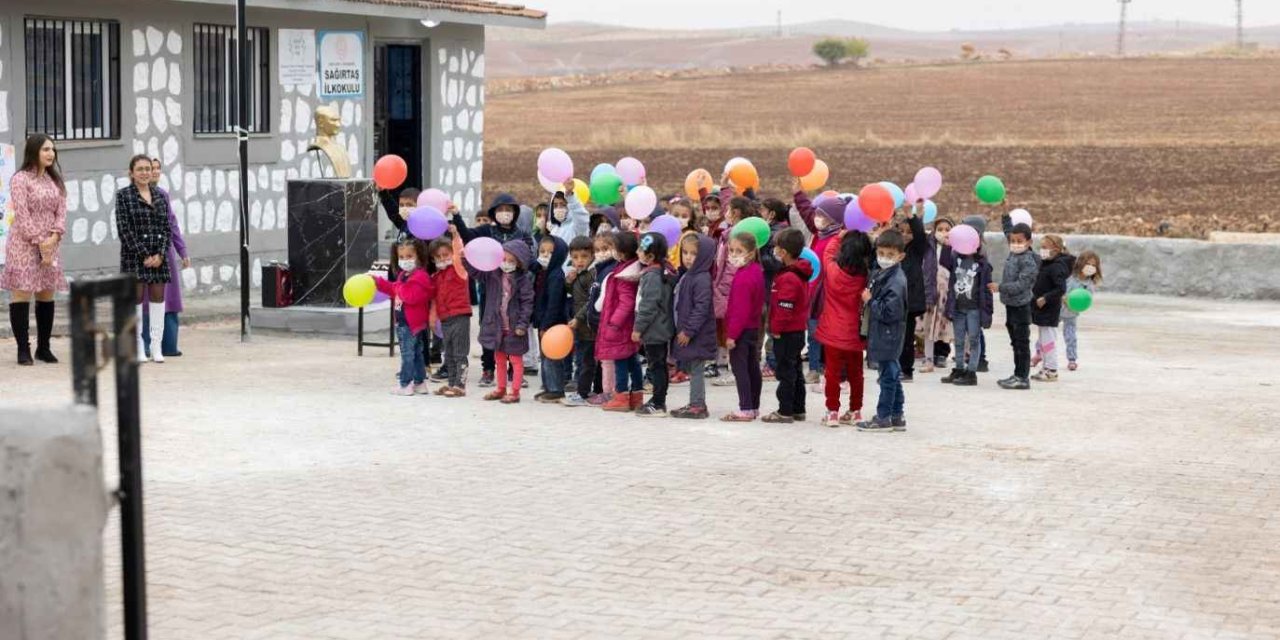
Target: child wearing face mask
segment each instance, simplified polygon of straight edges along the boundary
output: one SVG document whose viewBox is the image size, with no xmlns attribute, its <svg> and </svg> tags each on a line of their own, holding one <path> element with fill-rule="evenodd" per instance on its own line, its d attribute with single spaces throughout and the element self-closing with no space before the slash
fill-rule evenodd
<svg viewBox="0 0 1280 640">
<path fill-rule="evenodd" d="M 574 238 L 569 247 L 571 266 L 566 275 L 566 280 L 569 284 L 572 316 L 568 324 L 574 335 L 574 370 L 576 374 L 576 389 L 571 393 L 567 393 L 561 404 L 568 407 L 579 407 L 588 405 L 593 387 L 600 389 L 599 383 L 595 382 L 597 374 L 597 365 L 595 357 L 596 328 L 588 321 L 592 292 L 597 282 L 598 262 L 608 261 L 608 252 L 612 248 L 600 238 L 594 240 L 584 236 Z M 597 260 L 597 245 L 604 260 Z"/>
<path fill-rule="evenodd" d="M 444 367 L 448 374 L 447 383 L 434 391 L 438 395 L 453 398 L 465 396 L 467 360 L 470 348 L 470 327 L 471 321 L 470 284 L 467 272 L 463 263 L 465 250 L 460 234 L 451 225 L 451 239 L 440 238 L 431 243 L 429 252 L 437 270 L 432 278 L 435 289 L 436 314 L 441 322 L 443 337 Z"/>
<path fill-rule="evenodd" d="M 673 305 L 677 332 L 672 353 L 678 364 L 687 374 L 690 388 L 688 404 L 670 413 L 672 417 L 686 419 L 706 419 L 708 415 L 705 391 L 705 363 L 716 356 L 716 325 L 712 301 L 711 271 L 715 256 L 716 242 L 704 233 L 686 237 L 681 242 L 681 263 L 685 271 L 679 279 L 673 298 Z"/>
<path fill-rule="evenodd" d="M 590 214 L 575 194 L 573 180 L 567 180 L 564 184 L 564 190 L 554 194 L 552 198 L 550 216 L 546 222 L 551 234 L 561 239 L 568 245 L 577 237 L 590 235 Z"/>
<path fill-rule="evenodd" d="M 756 237 L 749 233 L 740 233 L 730 238 L 728 250 L 728 263 L 736 270 L 729 293 L 725 321 L 726 344 L 739 400 L 738 410 L 723 417 L 725 422 L 752 422 L 758 417 L 762 384 L 760 365 L 760 329 L 765 297 L 765 285 L 763 269 L 759 262 Z"/>
<path fill-rule="evenodd" d="M 487 401 L 500 401 L 506 404 L 518 403 L 523 382 L 523 357 L 529 348 L 528 334 L 534 299 L 533 281 L 527 267 L 533 262 L 530 246 L 521 239 L 513 239 L 503 244 L 504 256 L 499 269 L 487 272 L 478 271 L 468 262 L 464 262 L 469 275 L 484 287 L 486 303 L 482 312 L 479 341 L 483 348 L 494 351 L 496 371 L 503 372 L 496 379 L 496 389 L 483 397 Z M 512 373 L 512 389 L 508 392 L 508 364 Z"/>
<path fill-rule="evenodd" d="M 653 387 L 651 399 L 635 411 L 639 417 L 666 417 L 669 380 L 667 369 L 668 347 L 675 334 L 671 304 L 676 273 L 667 260 L 667 242 L 661 233 L 647 233 L 640 238 L 637 258 L 642 266 L 636 301 L 635 319 L 631 337 L 632 341 L 642 346 L 650 370 Z"/>
<path fill-rule="evenodd" d="M 1102 282 L 1102 274 L 1099 255 L 1092 251 L 1083 251 L 1076 260 L 1072 274 L 1068 279 L 1066 287 L 1067 294 L 1077 289 L 1085 289 L 1094 294 Z M 1065 297 L 1062 311 L 1063 333 L 1068 361 L 1068 370 L 1073 371 L 1078 369 L 1077 358 L 1077 321 L 1079 314 L 1066 306 Z"/>
<path fill-rule="evenodd" d="M 764 314 L 761 326 L 770 327 L 769 317 L 773 307 L 771 301 L 774 279 L 784 266 L 781 260 L 775 254 L 775 240 L 780 232 L 789 228 L 789 207 L 779 199 L 769 198 L 760 202 L 758 208 L 760 215 L 770 226 L 770 241 L 759 249 L 759 259 L 764 271 L 766 294 Z M 774 339 L 771 332 L 766 331 L 764 341 L 764 365 L 762 369 L 763 380 L 774 380 L 777 363 L 774 353 Z"/>
<path fill-rule="evenodd" d="M 394 281 L 375 276 L 377 289 L 392 298 L 396 321 L 397 337 L 400 345 L 401 361 L 397 387 L 392 393 L 401 397 L 427 393 L 425 359 L 421 343 L 430 326 L 430 311 L 434 296 L 434 287 L 425 267 L 428 257 L 427 249 L 419 240 L 410 239 L 399 242 L 396 248 L 399 273 Z"/>
<path fill-rule="evenodd" d="M 946 361 L 950 354 L 950 341 L 953 335 L 951 322 L 947 317 L 945 311 L 948 303 L 950 288 L 950 272 L 944 263 L 944 255 L 948 256 L 946 262 L 950 262 L 950 248 L 947 244 L 950 232 L 954 225 L 950 219 L 941 217 L 935 220 L 929 239 L 929 250 L 926 256 L 926 274 L 930 263 L 933 267 L 935 292 L 933 303 L 924 316 L 922 331 L 925 349 L 925 363 L 923 372 L 930 373 L 937 368 L 946 367 Z M 926 275 L 926 286 L 931 285 Z"/>
<path fill-rule="evenodd" d="M 983 339 L 983 330 L 991 326 L 994 303 L 993 293 L 990 289 L 992 270 L 980 243 L 978 249 L 972 254 L 962 255 L 947 248 L 941 255 L 938 272 L 948 274 L 941 311 L 950 326 L 954 328 L 956 351 L 956 367 L 940 381 L 957 386 L 976 386 L 978 382 L 977 375 L 982 370 L 980 364 L 985 356 L 985 343 Z"/>
<path fill-rule="evenodd" d="M 878 363 L 880 393 L 875 418 L 857 425 L 858 431 L 873 432 L 905 431 L 907 424 L 905 418 L 905 398 L 901 377 L 900 359 L 903 342 L 907 339 L 908 289 L 907 278 L 900 265 L 906 254 L 904 238 L 896 229 L 887 229 L 878 236 L 875 243 L 878 269 L 872 276 L 871 286 L 862 293 L 862 300 L 867 303 L 866 312 L 869 316 L 867 357 Z"/>
<path fill-rule="evenodd" d="M 561 238 L 548 234 L 539 242 L 539 254 L 535 265 L 531 270 L 534 275 L 535 299 L 532 318 L 533 325 L 538 331 L 539 338 L 535 343 L 541 349 L 541 335 L 552 327 L 567 323 L 569 319 L 570 304 L 564 267 L 568 254 L 568 246 Z M 566 369 L 567 359 L 554 360 L 542 355 L 541 362 L 541 379 L 544 389 L 534 397 L 536 401 L 544 403 L 559 403 L 565 396 Z"/>
<path fill-rule="evenodd" d="M 1010 253 L 1005 263 L 1000 283 L 990 283 L 989 288 L 992 293 L 999 293 L 1006 310 L 1006 325 L 1009 335 L 1015 363 L 1013 375 L 998 382 L 1000 388 L 1012 390 L 1025 390 L 1030 388 L 1030 332 L 1033 291 L 1039 268 L 1039 261 L 1030 251 L 1032 231 L 1026 224 L 1013 225 L 1007 234 Z"/>
<path fill-rule="evenodd" d="M 611 206 L 602 206 L 590 217 L 591 235 L 593 237 L 611 234 L 616 231 L 620 230 L 620 223 L 619 216 L 616 209 Z"/>
<path fill-rule="evenodd" d="M 618 263 L 602 282 L 600 299 L 595 303 L 600 316 L 596 347 L 597 361 L 613 361 L 616 379 L 614 397 L 601 406 L 606 411 L 626 412 L 638 409 L 643 405 L 643 378 L 638 355 L 640 345 L 632 340 L 636 311 L 636 299 L 643 266 L 637 260 L 638 241 L 632 233 L 615 233 L 614 250 Z"/>
<path fill-rule="evenodd" d="M 1075 258 L 1067 253 L 1064 241 L 1060 236 L 1050 234 L 1042 237 L 1039 254 L 1040 266 L 1032 293 L 1033 297 L 1032 322 L 1038 327 L 1038 337 L 1031 367 L 1043 361 L 1043 369 L 1031 378 L 1041 383 L 1057 381 L 1058 371 L 1057 347 L 1056 342 L 1063 300 L 1067 290 L 1067 281 L 1073 269 Z"/>
<path fill-rule="evenodd" d="M 792 181 L 794 204 L 802 220 L 812 236 L 810 247 L 817 256 L 823 256 L 828 245 L 836 239 L 843 227 L 843 212 L 847 203 L 837 198 L 824 199 L 821 207 L 815 208 L 797 177 Z M 818 323 L 824 301 L 823 280 L 821 276 L 810 284 L 810 295 L 811 313 L 807 337 L 809 371 L 806 375 L 806 383 L 813 384 L 820 382 L 824 367 L 822 346 L 817 337 Z"/>
<path fill-rule="evenodd" d="M 729 260 L 730 229 L 746 217 L 757 215 L 754 203 L 747 198 L 736 196 L 735 186 L 725 174 L 719 194 L 722 209 L 725 213 L 724 219 L 713 232 L 718 242 L 716 258 L 712 273 L 713 281 L 713 301 L 717 322 L 717 334 L 719 345 L 716 361 L 708 368 L 707 376 L 713 379 L 712 384 L 716 386 L 734 386 L 734 380 L 728 377 L 722 377 L 721 367 L 729 363 L 729 350 L 726 333 L 726 318 L 729 295 L 737 269 Z"/>
<path fill-rule="evenodd" d="M 588 324 L 598 344 L 601 316 L 600 312 L 604 281 L 613 271 L 618 264 L 615 251 L 617 235 L 611 232 L 596 235 L 594 241 L 595 261 L 592 268 L 595 273 L 595 279 L 589 291 L 589 301 L 584 314 L 579 316 Z M 606 365 L 595 356 L 595 343 L 592 344 L 593 351 L 592 356 L 597 365 L 596 377 L 600 391 L 593 395 L 587 397 L 587 403 L 591 406 L 602 406 L 612 399 L 616 390 L 615 367 Z"/>
</svg>

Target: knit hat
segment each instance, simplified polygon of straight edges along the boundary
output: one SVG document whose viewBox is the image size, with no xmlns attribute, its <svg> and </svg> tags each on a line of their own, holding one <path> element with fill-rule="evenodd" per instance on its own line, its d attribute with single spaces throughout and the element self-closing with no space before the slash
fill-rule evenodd
<svg viewBox="0 0 1280 640">
<path fill-rule="evenodd" d="M 962 222 L 964 224 L 975 228 L 980 234 L 984 234 L 986 231 L 987 223 L 985 218 L 979 215 L 971 215 L 965 217 Z"/>
</svg>

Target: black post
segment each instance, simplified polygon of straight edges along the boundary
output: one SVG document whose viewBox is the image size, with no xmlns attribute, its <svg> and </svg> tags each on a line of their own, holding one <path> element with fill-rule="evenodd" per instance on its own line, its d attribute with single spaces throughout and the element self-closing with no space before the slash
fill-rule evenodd
<svg viewBox="0 0 1280 640">
<path fill-rule="evenodd" d="M 250 311 L 249 208 L 248 169 L 248 135 L 250 99 L 249 48 L 247 40 L 246 11 L 246 0 L 237 0 L 236 10 L 237 40 L 237 87 L 238 101 L 237 133 L 239 154 L 240 204 L 240 270 L 241 306 L 241 342 L 248 341 L 250 334 L 249 319 Z"/>
</svg>

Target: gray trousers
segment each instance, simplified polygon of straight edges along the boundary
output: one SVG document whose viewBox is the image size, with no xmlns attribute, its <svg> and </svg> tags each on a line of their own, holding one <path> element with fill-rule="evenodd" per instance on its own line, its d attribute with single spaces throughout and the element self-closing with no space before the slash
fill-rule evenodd
<svg viewBox="0 0 1280 640">
<path fill-rule="evenodd" d="M 706 361 L 700 360 L 696 360 L 685 363 L 686 371 L 690 377 L 690 399 L 689 404 L 696 406 L 706 406 L 705 369 Z"/>
<path fill-rule="evenodd" d="M 1066 345 L 1067 360 L 1071 363 L 1077 362 L 1077 317 L 1062 317 L 1062 325 L 1063 335 Z"/>
<path fill-rule="evenodd" d="M 462 388 L 465 383 L 464 378 L 466 371 L 470 346 L 470 333 L 471 317 L 467 315 L 460 315 L 443 320 L 442 324 L 444 359 L 449 375 L 449 385 L 453 387 Z"/>
</svg>

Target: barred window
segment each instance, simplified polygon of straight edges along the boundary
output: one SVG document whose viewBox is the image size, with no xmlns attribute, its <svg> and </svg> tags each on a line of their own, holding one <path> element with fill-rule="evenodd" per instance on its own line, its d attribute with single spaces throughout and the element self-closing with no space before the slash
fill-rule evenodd
<svg viewBox="0 0 1280 640">
<path fill-rule="evenodd" d="M 114 139 L 119 137 L 120 109 L 120 78 L 119 23 L 114 21 L 29 18 L 25 19 L 26 116 L 27 134 L 43 133 L 60 140 Z"/>
<path fill-rule="evenodd" d="M 196 134 L 217 134 L 234 132 L 237 113 L 238 62 L 236 58 L 236 27 L 223 25 L 195 24 L 194 29 L 194 118 Z M 269 132 L 269 31 L 265 28 L 248 28 L 247 32 L 250 82 L 249 118 L 245 128 L 251 132 Z"/>
</svg>

